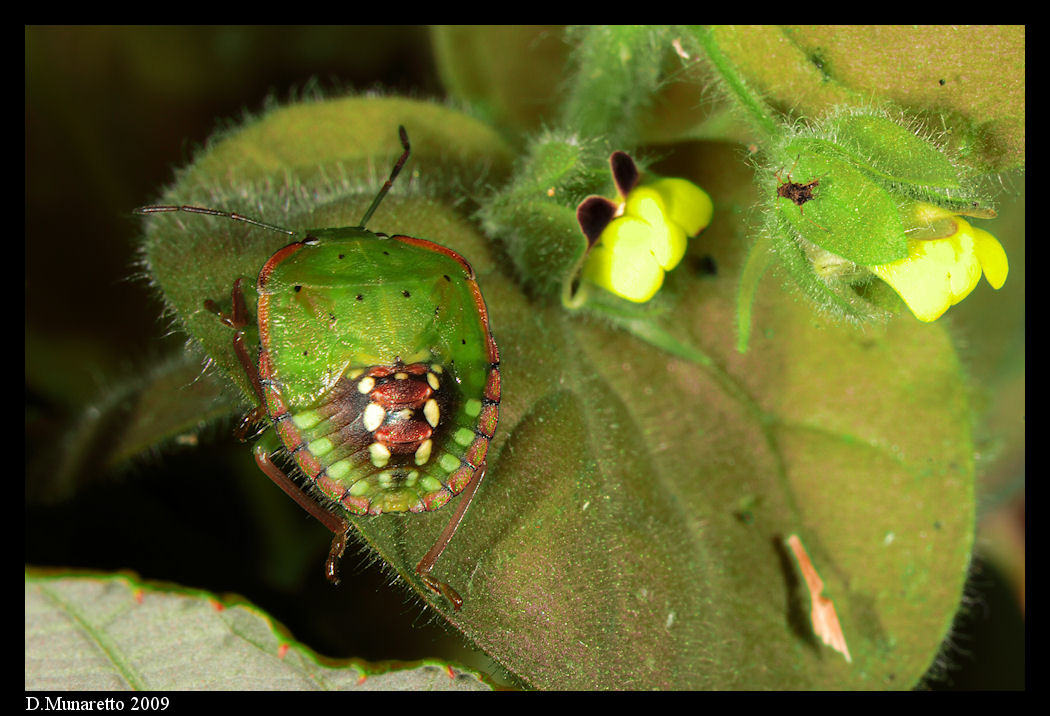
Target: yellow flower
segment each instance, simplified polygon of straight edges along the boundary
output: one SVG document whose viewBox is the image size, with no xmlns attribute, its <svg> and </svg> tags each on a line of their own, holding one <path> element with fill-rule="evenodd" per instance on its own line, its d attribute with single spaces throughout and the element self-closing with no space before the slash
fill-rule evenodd
<svg viewBox="0 0 1050 716">
<path fill-rule="evenodd" d="M 641 303 L 650 300 L 662 286 L 665 272 L 677 266 L 685 254 L 688 238 L 696 235 L 709 224 L 713 213 L 713 202 L 702 189 L 684 179 L 667 178 L 639 185 L 637 171 L 630 157 L 618 151 L 609 159 L 623 201 L 618 204 L 602 197 L 589 197 L 578 207 L 577 214 L 581 227 L 592 244 L 583 271 L 584 279 L 630 301 Z"/>
<path fill-rule="evenodd" d="M 1008 275 L 1008 262 L 1004 249 L 994 236 L 946 210 L 932 205 L 920 204 L 914 209 L 922 227 L 916 232 L 930 234 L 937 238 L 909 237 L 907 257 L 891 263 L 868 267 L 896 291 L 919 320 L 929 322 L 936 320 L 951 306 L 961 301 L 974 289 L 983 273 L 993 288 L 1000 289 Z"/>
</svg>

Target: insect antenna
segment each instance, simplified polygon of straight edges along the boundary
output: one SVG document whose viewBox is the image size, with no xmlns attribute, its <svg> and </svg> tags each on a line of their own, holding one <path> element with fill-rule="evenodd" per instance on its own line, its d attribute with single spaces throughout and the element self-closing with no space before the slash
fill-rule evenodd
<svg viewBox="0 0 1050 716">
<path fill-rule="evenodd" d="M 358 227 L 364 228 L 374 212 L 391 188 L 394 181 L 399 174 L 407 160 L 410 154 L 410 146 L 406 130 L 403 126 L 399 126 L 399 135 L 404 151 L 393 167 L 390 176 L 376 196 L 360 221 Z"/>
<path fill-rule="evenodd" d="M 293 231 L 271 224 L 266 223 L 237 213 L 202 207 L 187 205 L 148 205 L 134 209 L 134 213 L 140 215 L 149 215 L 159 213 L 184 212 L 189 213 L 216 216 L 242 222 L 272 231 L 289 235 L 295 235 Z"/>
</svg>

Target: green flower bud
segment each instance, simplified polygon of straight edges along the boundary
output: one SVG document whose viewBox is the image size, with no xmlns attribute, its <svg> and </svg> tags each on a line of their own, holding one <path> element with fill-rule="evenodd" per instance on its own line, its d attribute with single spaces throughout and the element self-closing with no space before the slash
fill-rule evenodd
<svg viewBox="0 0 1050 716">
<path fill-rule="evenodd" d="M 798 285 L 825 307 L 857 319 L 873 319 L 883 314 L 879 292 L 870 289 L 876 275 L 892 287 L 920 320 L 932 321 L 972 290 L 983 269 L 992 284 L 1002 285 L 1007 272 L 1005 252 L 991 234 L 972 227 L 957 215 L 995 215 L 965 182 L 962 172 L 939 146 L 884 112 L 850 110 L 794 134 L 773 151 L 779 164 L 766 187 L 772 204 L 767 227 L 774 249 Z"/>
<path fill-rule="evenodd" d="M 608 185 L 607 150 L 600 141 L 586 141 L 572 133 L 548 131 L 533 141 L 509 184 L 485 200 L 480 212 L 487 234 L 500 239 L 519 279 L 538 295 L 558 296 L 576 275 L 589 244 L 580 233 L 575 209 L 584 197 L 605 190 Z"/>
</svg>

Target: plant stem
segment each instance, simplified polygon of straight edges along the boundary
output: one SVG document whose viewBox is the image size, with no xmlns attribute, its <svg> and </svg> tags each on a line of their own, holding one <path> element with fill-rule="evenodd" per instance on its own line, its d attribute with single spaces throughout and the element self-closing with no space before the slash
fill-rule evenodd
<svg viewBox="0 0 1050 716">
<path fill-rule="evenodd" d="M 737 350 L 742 354 L 747 352 L 750 338 L 752 305 L 756 294 L 759 282 L 769 263 L 771 255 L 772 243 L 770 238 L 764 231 L 749 251 L 740 280 L 738 296 L 738 333 Z"/>
<path fill-rule="evenodd" d="M 777 137 L 781 131 L 778 123 L 766 104 L 762 101 L 757 92 L 753 91 L 737 71 L 735 66 L 722 51 L 716 39 L 712 27 L 698 26 L 694 28 L 696 39 L 706 54 L 712 66 L 719 75 L 730 95 L 737 100 L 758 129 L 769 138 Z"/>
</svg>

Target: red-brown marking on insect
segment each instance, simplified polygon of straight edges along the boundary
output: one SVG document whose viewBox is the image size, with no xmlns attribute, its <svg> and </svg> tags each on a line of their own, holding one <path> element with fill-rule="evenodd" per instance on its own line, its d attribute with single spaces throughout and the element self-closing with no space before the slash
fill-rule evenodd
<svg viewBox="0 0 1050 716">
<path fill-rule="evenodd" d="M 463 464 L 450 475 L 448 479 L 448 488 L 455 494 L 461 493 L 474 478 L 478 467 L 466 463 Z"/>
<path fill-rule="evenodd" d="M 425 440 L 429 439 L 433 433 L 433 429 L 424 421 L 412 418 L 400 419 L 390 424 L 381 426 L 374 431 L 375 442 L 384 446 L 393 454 L 414 454 Z"/>
<path fill-rule="evenodd" d="M 422 443 L 433 436 L 433 429 L 450 406 L 446 392 L 434 391 L 427 379 L 428 368 L 425 364 L 418 363 L 410 365 L 374 366 L 367 373 L 377 379 L 375 386 L 369 393 L 368 399 L 384 409 L 386 416 L 384 423 L 372 431 L 374 441 L 383 445 L 393 454 L 414 454 Z M 434 426 L 430 424 L 424 409 L 433 396 L 437 400 Z"/>
<path fill-rule="evenodd" d="M 478 418 L 478 429 L 480 433 L 490 438 L 493 437 L 499 416 L 499 403 L 491 403 L 484 406 Z"/>
<path fill-rule="evenodd" d="M 498 370 L 494 369 L 489 372 L 484 392 L 485 398 L 493 402 L 499 402 L 501 398 L 501 374 Z"/>
<path fill-rule="evenodd" d="M 489 441 L 486 437 L 477 436 L 468 449 L 465 455 L 468 462 L 475 466 L 482 464 L 486 458 Z"/>
<path fill-rule="evenodd" d="M 388 412 L 409 408 L 421 408 L 427 399 L 433 394 L 433 390 L 425 380 L 411 379 L 377 383 L 370 394 L 372 401 L 380 405 Z"/>
</svg>

